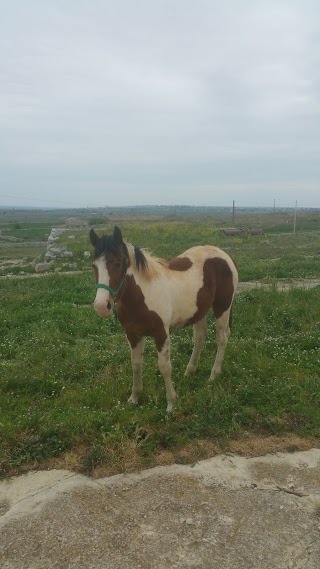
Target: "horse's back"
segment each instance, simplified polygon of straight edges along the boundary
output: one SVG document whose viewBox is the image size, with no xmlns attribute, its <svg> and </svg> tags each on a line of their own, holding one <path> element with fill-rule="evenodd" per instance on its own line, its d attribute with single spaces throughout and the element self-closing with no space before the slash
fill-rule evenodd
<svg viewBox="0 0 320 569">
<path fill-rule="evenodd" d="M 238 282 L 238 272 L 235 264 L 233 260 L 228 253 L 221 249 L 215 246 L 209 245 L 205 245 L 203 246 L 196 246 L 189 249 L 183 252 L 179 257 L 182 258 L 188 258 L 192 264 L 198 267 L 202 270 L 206 262 L 215 259 L 220 259 L 222 262 L 217 261 L 216 264 L 220 263 L 220 267 L 226 264 L 231 271 L 233 279 L 234 285 L 236 286 Z"/>
</svg>

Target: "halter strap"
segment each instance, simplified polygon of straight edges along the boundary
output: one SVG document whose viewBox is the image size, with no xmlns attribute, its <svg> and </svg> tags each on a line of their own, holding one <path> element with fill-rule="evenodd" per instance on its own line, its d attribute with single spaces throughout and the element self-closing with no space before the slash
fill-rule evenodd
<svg viewBox="0 0 320 569">
<path fill-rule="evenodd" d="M 123 275 L 121 280 L 116 290 L 114 290 L 109 286 L 102 283 L 100 283 L 96 285 L 96 289 L 102 288 L 106 290 L 110 293 L 112 297 L 114 302 L 114 306 L 113 310 L 116 321 L 118 321 L 117 308 L 116 310 L 115 302 L 116 298 L 122 287 L 124 283 L 126 275 L 127 267 L 128 267 L 127 263 L 127 259 L 125 258 L 123 262 Z"/>
</svg>

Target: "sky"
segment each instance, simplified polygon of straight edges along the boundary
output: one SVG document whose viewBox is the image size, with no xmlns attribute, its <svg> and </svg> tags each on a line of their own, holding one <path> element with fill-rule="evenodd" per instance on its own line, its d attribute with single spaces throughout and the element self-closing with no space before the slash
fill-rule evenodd
<svg viewBox="0 0 320 569">
<path fill-rule="evenodd" d="M 234 199 L 238 206 L 291 206 L 320 207 L 320 0 L 85 0 L 0 0 L 0 206 L 83 207 L 141 205 L 230 205 Z"/>
</svg>

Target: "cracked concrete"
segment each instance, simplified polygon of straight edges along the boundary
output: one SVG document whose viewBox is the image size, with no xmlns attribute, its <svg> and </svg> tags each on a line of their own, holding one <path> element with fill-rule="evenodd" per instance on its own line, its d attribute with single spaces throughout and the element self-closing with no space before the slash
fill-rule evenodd
<svg viewBox="0 0 320 569">
<path fill-rule="evenodd" d="M 246 458 L 228 454 L 200 462 L 193 466 L 176 465 L 151 469 L 138 474 L 122 475 L 96 480 L 66 471 L 34 472 L 0 482 L 0 569 L 133 569 L 191 568 L 230 569 L 320 569 L 320 449 L 313 450 L 291 454 L 278 453 L 257 458 Z"/>
</svg>

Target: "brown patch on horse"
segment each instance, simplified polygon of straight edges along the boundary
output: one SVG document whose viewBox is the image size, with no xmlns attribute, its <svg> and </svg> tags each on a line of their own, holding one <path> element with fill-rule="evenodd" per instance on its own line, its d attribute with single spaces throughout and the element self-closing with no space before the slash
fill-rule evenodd
<svg viewBox="0 0 320 569">
<path fill-rule="evenodd" d="M 119 320 L 124 328 L 132 349 L 136 346 L 141 338 L 145 336 L 150 336 L 154 337 L 157 350 L 161 351 L 164 345 L 167 336 L 162 319 L 156 312 L 149 310 L 145 302 L 145 298 L 140 287 L 136 282 L 133 275 L 127 275 L 123 291 L 119 294 L 118 311 Z"/>
<path fill-rule="evenodd" d="M 216 318 L 218 318 L 231 306 L 234 292 L 233 279 L 233 274 L 227 262 L 223 259 L 216 257 L 205 261 L 203 268 L 203 287 L 198 291 L 197 298 L 197 310 L 193 317 L 188 322 L 188 324 L 193 324 L 201 320 L 206 315 L 211 305 Z"/>
<path fill-rule="evenodd" d="M 234 293 L 233 276 L 232 272 L 227 262 L 224 259 L 217 258 L 210 260 L 212 265 L 214 264 L 216 272 L 216 287 L 215 296 L 212 304 L 215 317 L 218 318 L 227 310 L 229 309 L 232 304 L 233 297 Z"/>
<path fill-rule="evenodd" d="M 187 271 L 193 264 L 191 260 L 187 257 L 175 257 L 175 258 L 169 261 L 168 263 L 168 267 L 170 270 L 181 271 Z"/>
</svg>

